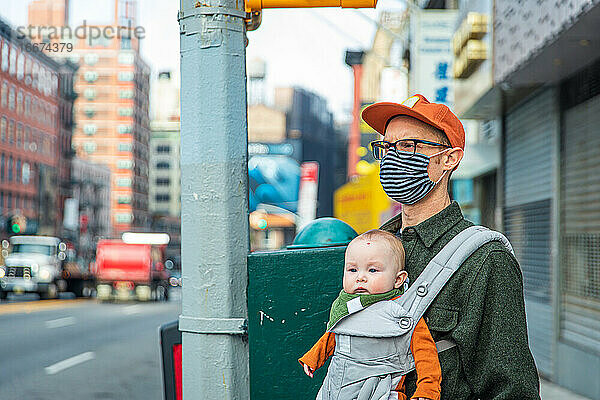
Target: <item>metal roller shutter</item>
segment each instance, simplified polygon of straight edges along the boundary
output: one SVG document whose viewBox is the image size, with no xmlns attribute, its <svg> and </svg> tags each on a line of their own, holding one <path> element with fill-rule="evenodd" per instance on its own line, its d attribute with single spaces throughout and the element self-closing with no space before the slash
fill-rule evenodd
<svg viewBox="0 0 600 400">
<path fill-rule="evenodd" d="M 504 188 L 505 197 L 504 221 L 505 231 L 514 248 L 523 272 L 526 309 L 527 313 L 530 346 L 539 370 L 546 375 L 552 375 L 553 333 L 554 322 L 551 298 L 551 264 L 552 200 L 555 192 L 554 175 L 557 160 L 555 156 L 559 124 L 556 89 L 550 88 L 537 93 L 508 112 L 506 118 L 504 164 L 505 177 Z"/>
<path fill-rule="evenodd" d="M 600 351 L 600 158 L 597 153 L 600 148 L 600 96 L 596 96 L 567 110 L 564 116 L 564 134 L 562 142 L 562 207 L 563 225 L 561 242 L 562 278 L 561 317 L 561 335 L 563 339 Z"/>
</svg>

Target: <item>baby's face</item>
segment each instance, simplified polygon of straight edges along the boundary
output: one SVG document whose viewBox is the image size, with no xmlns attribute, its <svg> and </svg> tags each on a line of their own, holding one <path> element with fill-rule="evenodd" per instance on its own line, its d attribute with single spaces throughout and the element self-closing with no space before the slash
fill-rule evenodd
<svg viewBox="0 0 600 400">
<path fill-rule="evenodd" d="M 350 243 L 345 254 L 345 261 L 343 281 L 343 288 L 346 293 L 367 294 L 373 294 L 384 293 L 393 289 L 401 286 L 406 277 L 406 272 L 400 271 L 392 252 L 385 240 L 366 240 L 360 239 Z"/>
</svg>

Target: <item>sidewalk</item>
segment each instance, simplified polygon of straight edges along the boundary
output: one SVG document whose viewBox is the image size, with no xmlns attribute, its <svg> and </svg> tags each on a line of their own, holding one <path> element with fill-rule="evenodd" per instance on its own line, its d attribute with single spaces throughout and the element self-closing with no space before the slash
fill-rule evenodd
<svg viewBox="0 0 600 400">
<path fill-rule="evenodd" d="M 540 379 L 541 393 L 541 399 L 544 400 L 592 400 L 586 397 L 580 396 L 570 391 L 544 379 Z"/>
</svg>

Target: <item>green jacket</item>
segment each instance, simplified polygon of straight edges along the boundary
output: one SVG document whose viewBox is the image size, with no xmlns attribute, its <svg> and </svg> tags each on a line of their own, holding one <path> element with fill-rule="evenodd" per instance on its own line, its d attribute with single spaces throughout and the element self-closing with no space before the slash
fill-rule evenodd
<svg viewBox="0 0 600 400">
<path fill-rule="evenodd" d="M 465 261 L 439 294 L 425 314 L 425 319 L 434 340 L 453 339 L 458 345 L 439 354 L 442 371 L 442 400 L 500 399 L 539 400 L 539 380 L 534 360 L 529 348 L 524 303 L 522 274 L 518 263 L 511 253 L 498 243 L 492 242 L 483 246 Z M 394 233 L 401 238 L 406 252 L 406 270 L 412 283 L 417 278 L 431 259 L 458 233 L 473 224 L 464 219 L 458 203 L 453 202 L 450 206 L 414 227 L 407 227 L 400 235 L 401 223 L 401 214 L 384 223 L 381 229 Z M 407 396 L 411 397 L 416 388 L 416 373 L 412 372 L 405 377 Z"/>
</svg>

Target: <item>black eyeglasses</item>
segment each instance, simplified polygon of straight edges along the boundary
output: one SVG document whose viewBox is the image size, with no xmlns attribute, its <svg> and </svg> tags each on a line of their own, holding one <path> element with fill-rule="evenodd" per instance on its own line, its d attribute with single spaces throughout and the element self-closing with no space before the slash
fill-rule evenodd
<svg viewBox="0 0 600 400">
<path fill-rule="evenodd" d="M 453 147 L 448 145 L 419 139 L 402 139 L 392 143 L 382 140 L 378 141 L 374 141 L 370 143 L 373 153 L 373 157 L 377 160 L 381 160 L 386 155 L 390 148 L 393 148 L 399 156 L 399 152 L 410 153 L 411 156 L 415 154 L 418 145 L 421 144 L 432 146 L 439 146 L 449 148 Z"/>
</svg>

